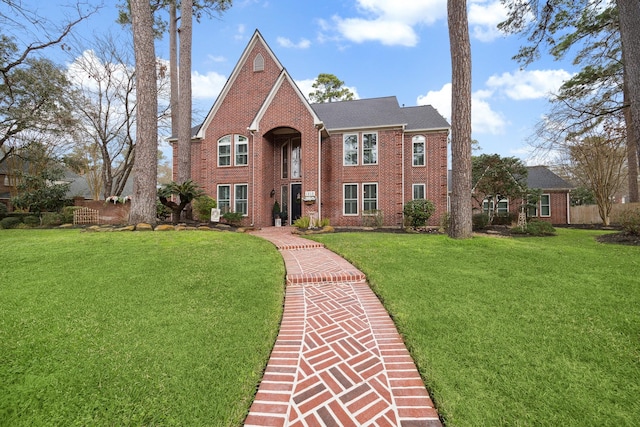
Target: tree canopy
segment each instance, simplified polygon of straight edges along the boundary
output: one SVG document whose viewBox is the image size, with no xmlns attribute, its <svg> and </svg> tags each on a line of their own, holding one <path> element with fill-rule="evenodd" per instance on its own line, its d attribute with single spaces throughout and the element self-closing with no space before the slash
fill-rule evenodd
<svg viewBox="0 0 640 427">
<path fill-rule="evenodd" d="M 320 103 L 353 100 L 355 96 L 353 92 L 348 88 L 344 86 L 344 82 L 334 75 L 325 73 L 320 73 L 312 85 L 315 90 L 309 94 L 309 98 L 312 103 Z"/>
</svg>

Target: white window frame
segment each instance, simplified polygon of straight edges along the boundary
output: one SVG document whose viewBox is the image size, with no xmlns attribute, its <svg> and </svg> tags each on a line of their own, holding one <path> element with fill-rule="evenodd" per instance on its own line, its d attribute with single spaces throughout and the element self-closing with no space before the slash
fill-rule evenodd
<svg viewBox="0 0 640 427">
<path fill-rule="evenodd" d="M 234 158 L 234 166 L 247 166 L 248 164 L 249 141 L 247 137 L 243 135 L 239 135 L 235 134 L 234 137 L 234 149 L 235 153 Z M 245 146 L 244 151 L 241 151 L 240 147 Z M 244 162 L 241 161 L 244 160 Z"/>
<path fill-rule="evenodd" d="M 426 199 L 426 184 L 422 183 L 420 184 L 413 184 L 412 187 L 412 200 L 422 199 Z M 424 197 L 416 197 L 416 189 L 419 189 L 417 188 L 421 188 L 422 196 Z"/>
<path fill-rule="evenodd" d="M 243 217 L 248 217 L 248 184 L 234 184 L 234 205 L 233 203 L 234 208 L 234 212 L 241 212 Z M 246 190 L 246 198 L 239 198 L 237 193 L 239 188 L 244 187 Z M 244 209 L 238 209 L 238 203 L 244 201 Z"/>
<path fill-rule="evenodd" d="M 359 135 L 356 133 L 343 134 L 343 166 L 357 166 L 359 163 L 359 155 L 358 151 L 359 147 Z M 347 140 L 352 138 L 355 137 L 355 149 L 347 149 Z M 355 153 L 355 162 L 351 163 L 347 163 L 347 154 L 352 154 Z"/>
<path fill-rule="evenodd" d="M 231 185 L 229 184 L 219 184 L 217 187 L 217 205 L 223 214 L 231 210 Z M 224 187 L 228 188 L 227 189 L 228 199 L 224 199 L 220 197 L 221 195 L 220 190 Z M 226 206 L 228 210 L 224 210 L 223 206 Z M 222 204 L 225 203 L 224 205 Z"/>
<path fill-rule="evenodd" d="M 357 216 L 359 212 L 359 188 L 358 184 L 354 183 L 343 183 L 343 214 L 345 216 Z M 346 191 L 347 187 L 354 187 L 356 192 L 355 199 L 351 197 L 351 198 L 347 199 Z M 356 213 L 347 213 L 346 206 L 347 200 L 351 203 L 355 202 L 355 207 Z"/>
<path fill-rule="evenodd" d="M 509 199 L 507 198 L 505 199 L 501 199 L 498 203 L 498 209 L 496 210 L 496 214 L 501 214 L 509 212 Z M 495 199 L 487 200 L 489 199 L 484 199 L 482 203 L 482 212 L 487 213 L 493 210 Z M 500 206 L 501 204 L 505 204 L 506 208 Z"/>
<path fill-rule="evenodd" d="M 412 166 L 417 167 L 422 167 L 426 166 L 426 138 L 422 135 L 417 135 L 412 138 Z M 422 145 L 422 153 L 417 153 L 422 156 L 422 162 L 416 162 L 416 146 L 420 144 Z"/>
<path fill-rule="evenodd" d="M 548 218 L 551 217 L 551 194 L 547 193 L 542 193 L 540 199 L 540 208 L 539 213 L 540 211 L 540 217 L 544 217 Z M 543 204 L 543 197 L 545 197 L 545 195 L 548 199 L 548 203 Z M 544 207 L 548 208 L 548 213 L 544 215 Z"/>
<path fill-rule="evenodd" d="M 217 148 L 217 163 L 218 167 L 228 167 L 232 165 L 231 160 L 231 143 L 232 135 L 226 135 L 218 139 Z M 222 154 L 220 150 L 224 147 L 228 147 L 228 153 Z M 221 158 L 228 158 L 228 164 L 221 164 Z"/>
<path fill-rule="evenodd" d="M 362 132 L 362 165 L 378 165 L 378 132 Z M 373 146 L 368 148 L 365 147 L 365 140 L 373 141 Z M 368 151 L 372 157 L 373 161 L 365 161 L 367 156 L 365 155 Z"/>
<path fill-rule="evenodd" d="M 369 214 L 365 214 L 364 212 L 378 210 L 378 183 L 362 183 L 362 203 L 363 215 L 373 215 L 373 213 Z M 373 199 L 366 197 L 366 186 L 374 186 L 375 190 L 375 198 Z M 367 209 L 367 203 L 371 203 L 375 203 L 375 207 Z"/>
</svg>

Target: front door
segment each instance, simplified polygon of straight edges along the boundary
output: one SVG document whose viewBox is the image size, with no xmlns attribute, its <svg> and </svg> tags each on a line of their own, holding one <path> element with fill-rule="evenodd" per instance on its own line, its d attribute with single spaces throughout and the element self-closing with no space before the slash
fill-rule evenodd
<svg viewBox="0 0 640 427">
<path fill-rule="evenodd" d="M 301 184 L 299 183 L 291 184 L 291 204 L 290 202 L 291 210 L 291 217 L 290 222 L 291 224 L 296 220 L 300 218 L 302 214 L 302 205 Z"/>
</svg>

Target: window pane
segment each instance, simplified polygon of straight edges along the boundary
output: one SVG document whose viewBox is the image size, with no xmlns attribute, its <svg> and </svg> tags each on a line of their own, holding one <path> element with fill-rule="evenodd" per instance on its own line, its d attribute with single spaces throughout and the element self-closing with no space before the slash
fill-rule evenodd
<svg viewBox="0 0 640 427">
<path fill-rule="evenodd" d="M 356 134 L 344 135 L 344 165 L 358 165 L 358 139 Z"/>
<path fill-rule="evenodd" d="M 248 139 L 245 137 L 240 135 L 236 135 L 235 140 L 235 165 L 248 165 Z"/>
<path fill-rule="evenodd" d="M 378 160 L 377 139 L 377 134 L 374 133 L 370 134 L 363 134 L 363 164 L 377 164 Z"/>
<path fill-rule="evenodd" d="M 227 166 L 231 165 L 231 136 L 226 136 L 218 140 L 218 166 Z"/>
<path fill-rule="evenodd" d="M 282 146 L 282 178 L 288 178 L 289 166 L 288 157 L 289 159 L 289 146 L 290 145 L 286 144 Z"/>
<path fill-rule="evenodd" d="M 425 166 L 425 138 L 422 136 L 417 136 L 413 138 L 413 166 Z"/>
<path fill-rule="evenodd" d="M 373 210 L 377 210 L 377 184 L 365 184 L 363 187 L 363 209 L 366 211 Z"/>
<path fill-rule="evenodd" d="M 292 142 L 291 155 L 291 177 L 294 179 L 301 177 L 301 149 L 300 140 L 298 139 Z"/>
<path fill-rule="evenodd" d="M 248 213 L 247 205 L 248 205 L 247 201 L 248 185 L 235 185 L 235 212 L 241 212 L 245 217 Z"/>
<path fill-rule="evenodd" d="M 218 196 L 217 205 L 223 214 L 230 210 L 230 186 L 226 185 L 218 186 Z"/>
<path fill-rule="evenodd" d="M 417 184 L 413 185 L 413 199 L 425 199 L 425 185 L 423 184 Z"/>
<path fill-rule="evenodd" d="M 358 211 L 357 184 L 349 184 L 344 186 L 344 215 L 357 215 Z"/>
<path fill-rule="evenodd" d="M 540 204 L 541 216 L 547 216 L 545 217 L 551 216 L 550 209 L 550 195 L 548 194 L 543 194 L 542 196 L 541 194 Z"/>
</svg>

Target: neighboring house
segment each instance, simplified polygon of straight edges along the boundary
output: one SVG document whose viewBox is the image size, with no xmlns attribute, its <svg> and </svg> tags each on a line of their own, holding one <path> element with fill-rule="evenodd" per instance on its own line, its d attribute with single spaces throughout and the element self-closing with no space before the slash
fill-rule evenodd
<svg viewBox="0 0 640 427">
<path fill-rule="evenodd" d="M 528 172 L 527 177 L 527 187 L 531 189 L 538 189 L 542 191 L 540 199 L 535 207 L 529 207 L 527 217 L 546 221 L 555 224 L 570 224 L 570 192 L 573 186 L 565 181 L 545 166 L 534 166 L 532 167 L 527 167 Z M 498 202 L 497 211 L 498 214 L 504 214 L 509 212 L 517 216 L 522 205 L 522 200 L 516 200 L 502 199 Z M 482 204 L 482 208 L 474 202 L 474 208 L 486 212 L 490 209 L 493 209 L 493 201 L 485 199 Z"/>
<path fill-rule="evenodd" d="M 10 200 L 12 196 L 12 192 L 16 184 L 15 179 L 9 173 L 7 166 L 7 161 L 0 163 L 0 203 L 3 203 L 9 209 L 11 209 L 11 205 Z"/>
<path fill-rule="evenodd" d="M 400 107 L 395 97 L 388 97 L 318 104 L 310 104 L 257 30 L 241 56 L 229 79 L 201 126 L 195 128 L 191 146 L 192 166 L 192 179 L 203 187 L 206 193 L 216 199 L 220 209 L 243 213 L 245 225 L 266 226 L 273 225 L 272 210 L 276 200 L 291 221 L 303 216 L 329 219 L 334 226 L 358 226 L 365 223 L 368 215 L 382 214 L 384 226 L 401 226 L 403 205 L 414 198 L 427 198 L 436 204 L 436 211 L 430 222 L 437 225 L 447 209 L 447 139 L 450 125 L 432 106 Z M 174 180 L 177 169 L 178 147 L 174 144 Z"/>
</svg>

